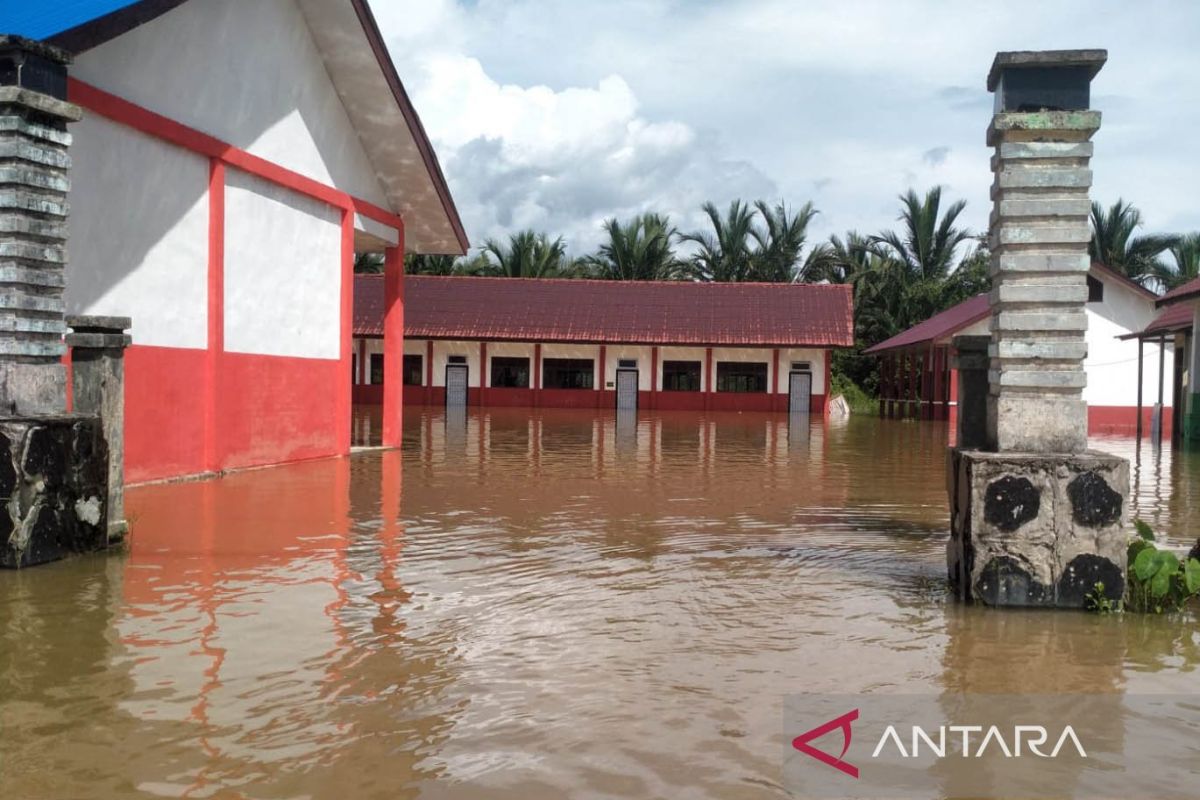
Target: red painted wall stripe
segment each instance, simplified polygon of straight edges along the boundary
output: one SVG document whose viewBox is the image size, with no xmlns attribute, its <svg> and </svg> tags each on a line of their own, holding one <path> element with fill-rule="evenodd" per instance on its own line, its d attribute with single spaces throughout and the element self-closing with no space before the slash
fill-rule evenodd
<svg viewBox="0 0 1200 800">
<path fill-rule="evenodd" d="M 398 230 L 399 242 L 398 247 L 388 248 L 385 255 L 385 288 L 384 345 L 383 434 L 382 444 L 386 447 L 400 447 L 402 442 L 403 372 L 404 337 L 404 231 L 402 227 Z"/>
<path fill-rule="evenodd" d="M 224 284 L 225 166 L 217 157 L 210 160 L 210 173 L 208 189 L 208 203 L 209 223 L 208 229 L 207 318 L 207 344 L 204 363 L 203 458 L 204 470 L 214 472 L 222 469 L 222 455 L 219 448 L 217 402 L 219 392 L 220 359 L 223 352 L 224 316 Z"/>
<path fill-rule="evenodd" d="M 352 402 L 353 305 L 354 227 L 353 211 L 346 209 L 342 213 L 341 244 L 340 327 L 340 376 L 336 382 L 335 411 L 335 427 L 338 454 L 349 454 L 352 440 L 351 406 Z M 390 371 L 396 371 L 396 364 L 385 363 L 385 376 Z"/>
<path fill-rule="evenodd" d="M 398 215 L 373 203 L 350 195 L 313 179 L 252 154 L 210 135 L 164 116 L 75 78 L 68 78 L 68 94 L 70 101 L 111 120 L 196 153 L 218 160 L 268 181 L 341 209 L 362 215 L 382 224 L 399 229 L 402 224 Z"/>
</svg>

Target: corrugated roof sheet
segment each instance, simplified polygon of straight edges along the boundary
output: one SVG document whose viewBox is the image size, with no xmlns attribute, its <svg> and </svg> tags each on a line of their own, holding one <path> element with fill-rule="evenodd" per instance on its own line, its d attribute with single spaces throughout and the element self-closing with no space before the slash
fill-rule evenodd
<svg viewBox="0 0 1200 800">
<path fill-rule="evenodd" d="M 910 347 L 934 341 L 950 335 L 990 315 L 989 297 L 986 293 L 977 295 L 930 318 L 883 342 L 868 349 L 865 353 L 877 353 Z"/>
<path fill-rule="evenodd" d="M 1195 298 L 1200 296 L 1200 278 L 1197 278 L 1169 292 L 1159 299 L 1158 304 L 1161 306 L 1168 305 Z"/>
<path fill-rule="evenodd" d="M 0 0 L 0 33 L 16 34 L 33 39 L 45 39 L 100 18 L 112 12 L 135 4 L 136 0 L 56 0 L 52 2 L 32 2 L 28 0 Z"/>
<path fill-rule="evenodd" d="M 1191 307 L 1185 304 L 1177 304 L 1164 309 L 1143 331 L 1127 334 L 1118 338 L 1125 339 L 1150 338 L 1179 331 L 1190 330 L 1193 326 L 1193 313 Z"/>
<path fill-rule="evenodd" d="M 850 286 L 834 285 L 658 282 L 411 276 L 405 278 L 405 335 L 412 338 L 693 345 L 849 347 L 853 345 L 853 318 Z M 383 335 L 384 293 L 382 276 L 356 275 L 354 333 L 362 337 Z"/>
</svg>

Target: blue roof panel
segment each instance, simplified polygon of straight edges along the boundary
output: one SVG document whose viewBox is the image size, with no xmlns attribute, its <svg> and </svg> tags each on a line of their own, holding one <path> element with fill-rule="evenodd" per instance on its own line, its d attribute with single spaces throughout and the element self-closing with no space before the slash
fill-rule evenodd
<svg viewBox="0 0 1200 800">
<path fill-rule="evenodd" d="M 27 0 L 0 0 L 0 34 L 15 34 L 34 39 L 47 39 L 63 32 L 105 16 L 115 11 L 135 4 L 138 0 L 51 0 L 47 2 L 31 2 Z"/>
</svg>

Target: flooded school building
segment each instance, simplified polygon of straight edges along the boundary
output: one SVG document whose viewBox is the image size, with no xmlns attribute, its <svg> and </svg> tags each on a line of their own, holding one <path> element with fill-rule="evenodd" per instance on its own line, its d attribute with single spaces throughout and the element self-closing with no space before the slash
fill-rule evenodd
<svg viewBox="0 0 1200 800">
<path fill-rule="evenodd" d="M 851 287 L 844 285 L 658 282 L 410 276 L 405 279 L 404 403 L 408 405 L 485 406 L 783 412 L 823 416 L 828 414 L 832 349 L 854 346 Z M 382 404 L 384 381 L 390 367 L 384 339 L 385 279 L 361 274 L 355 281 L 354 399 L 361 404 Z"/>
<path fill-rule="evenodd" d="M 69 166 L 52 186 L 69 190 L 69 203 L 42 209 L 70 227 L 70 253 L 58 313 L 129 317 L 133 342 L 125 354 L 126 476 L 133 483 L 349 454 L 351 406 L 351 328 L 354 256 L 365 251 L 387 253 L 391 305 L 399 314 L 402 253 L 463 254 L 469 244 L 431 145 L 365 0 L 144 0 L 89 0 L 56 5 L 31 3 L 10 22 L 18 33 L 60 47 L 74 58 L 49 84 L 80 118 L 44 135 L 69 150 Z M 402 329 L 384 340 L 399 355 Z M 32 52 L 27 71 L 44 63 Z M 399 427 L 399 386 L 393 398 Z"/>
</svg>

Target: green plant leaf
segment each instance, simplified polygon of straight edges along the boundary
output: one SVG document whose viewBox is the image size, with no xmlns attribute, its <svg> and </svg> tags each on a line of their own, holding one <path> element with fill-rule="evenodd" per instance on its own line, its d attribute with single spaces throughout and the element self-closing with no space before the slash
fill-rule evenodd
<svg viewBox="0 0 1200 800">
<path fill-rule="evenodd" d="M 1131 565 L 1135 562 L 1140 553 L 1147 549 L 1154 549 L 1154 545 L 1147 541 L 1141 538 L 1135 538 L 1130 541 L 1127 552 L 1128 563 Z"/>
<path fill-rule="evenodd" d="M 1162 599 L 1168 594 L 1170 587 L 1171 573 L 1161 569 L 1150 579 L 1150 590 L 1153 597 L 1157 599 Z"/>
<path fill-rule="evenodd" d="M 1140 538 L 1146 541 L 1155 541 L 1155 536 L 1150 526 L 1141 519 L 1136 519 L 1134 523 L 1137 532 Z"/>
<path fill-rule="evenodd" d="M 1184 569 L 1185 584 L 1189 595 L 1194 595 L 1200 592 L 1200 560 L 1194 559 L 1189 559 Z"/>
<path fill-rule="evenodd" d="M 1143 582 L 1150 580 L 1158 568 L 1156 557 L 1158 551 L 1152 546 L 1148 546 L 1140 551 L 1136 557 L 1133 566 L 1134 573 L 1138 579 Z"/>
</svg>

